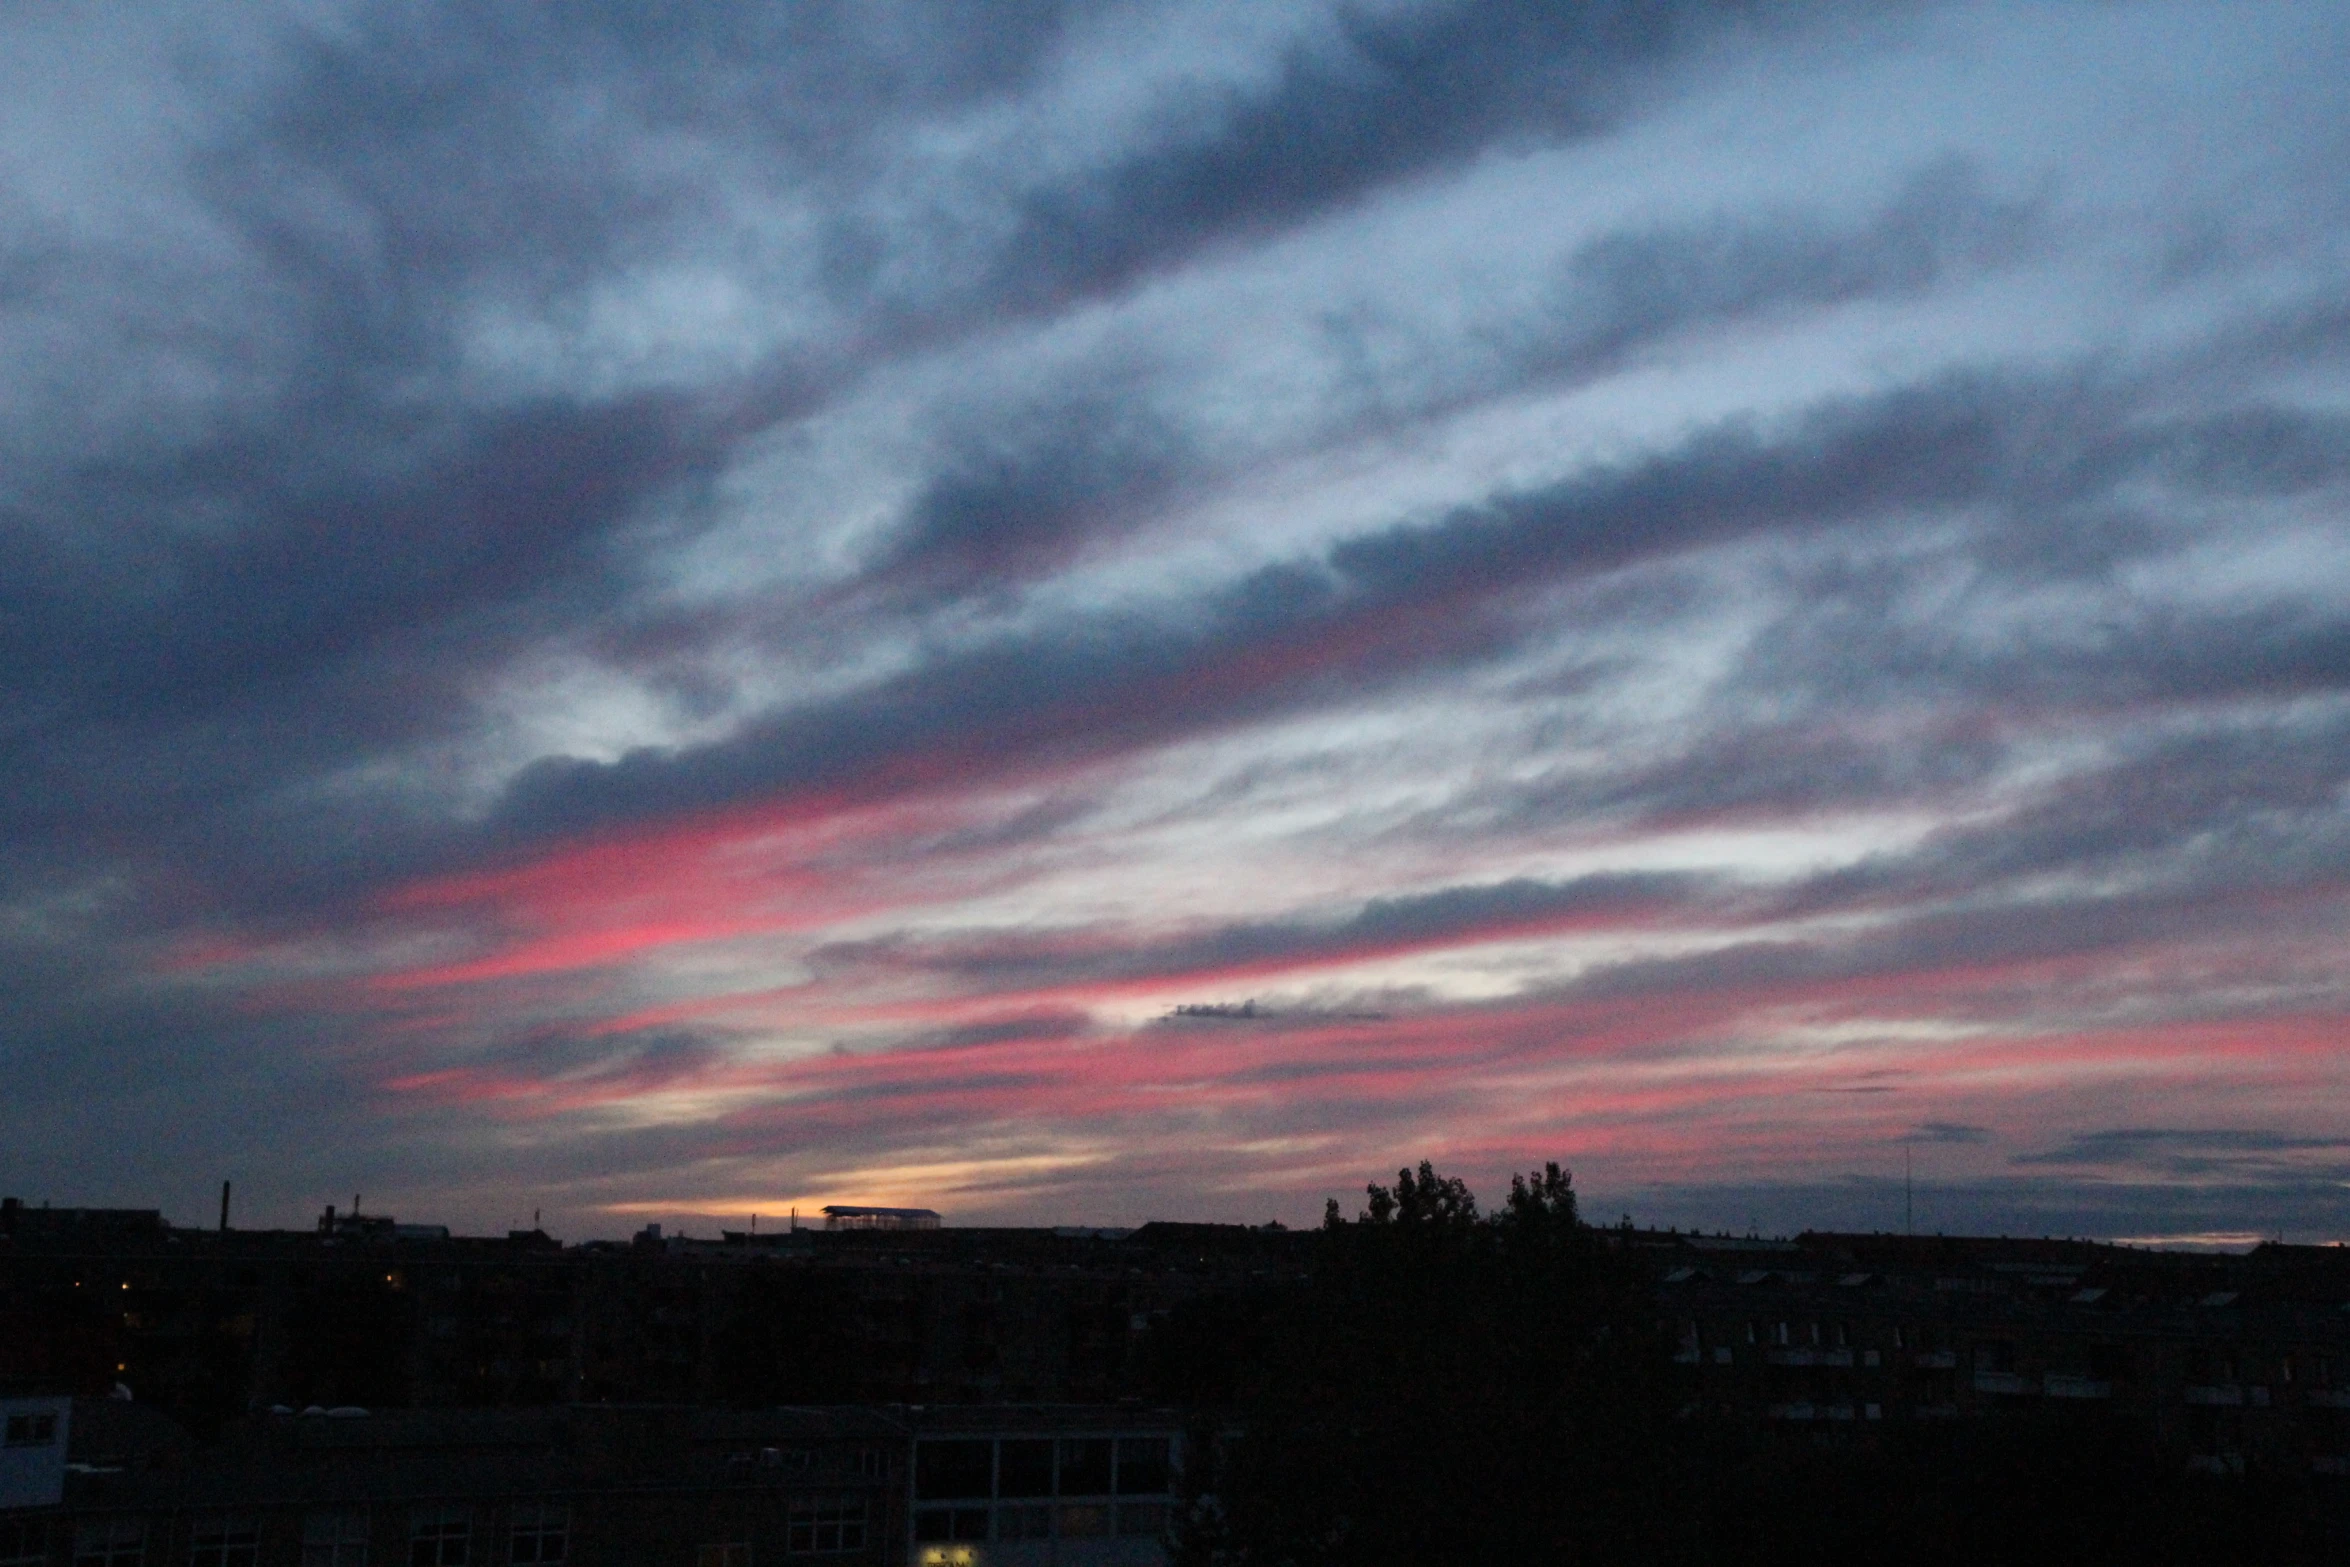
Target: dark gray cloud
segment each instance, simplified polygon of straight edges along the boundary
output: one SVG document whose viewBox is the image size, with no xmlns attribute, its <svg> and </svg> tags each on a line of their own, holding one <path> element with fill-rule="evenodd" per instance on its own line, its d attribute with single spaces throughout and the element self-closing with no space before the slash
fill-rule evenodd
<svg viewBox="0 0 2350 1567">
<path fill-rule="evenodd" d="M 1266 89 L 1195 94 L 1167 105 L 1163 138 L 1079 183 L 1030 193 L 987 281 L 987 294 L 1036 307 L 1130 282 L 1214 242 L 1277 229 L 1350 202 L 1385 184 L 1457 163 L 1498 142 L 1585 138 L 1619 123 L 1631 111 L 1644 76 L 1760 11 L 1736 0 L 1637 6 L 1543 2 L 1507 8 L 1448 4 L 1383 11 L 1353 7 L 1337 12 L 1334 47 L 1292 49 Z"/>
<path fill-rule="evenodd" d="M 1964 161 L 1942 160 L 1911 174 L 1891 199 L 1855 221 L 1837 223 L 1804 209 L 1724 215 L 1703 224 L 1615 233 L 1577 248 L 1565 259 L 1553 290 L 1535 308 L 1482 327 L 1480 335 L 1508 342 L 1498 365 L 1484 366 L 1466 381 L 1454 366 L 1414 361 L 1392 373 L 1340 379 L 1327 414 L 1305 409 L 1293 440 L 1308 444 L 1429 420 L 1446 409 L 1532 385 L 1559 388 L 1595 377 L 1640 349 L 1696 329 L 1877 297 L 1914 294 L 1940 282 L 2014 263 L 2036 242 L 2041 204 L 1993 196 Z M 1059 565 L 1086 545 L 1130 531 L 1184 493 L 1227 481 L 1227 467 L 1163 400 L 1169 393 L 1134 365 L 1087 359 L 1071 374 L 1072 385 L 1041 406 L 958 408 L 947 416 L 978 427 L 957 436 L 868 569 L 885 585 L 911 577 L 948 590 L 999 593 Z M 2280 412 L 2272 414 L 2272 440 L 2315 462 L 2310 436 Z"/>
<path fill-rule="evenodd" d="M 2295 1155 L 2320 1155 L 2315 1164 L 2329 1167 L 2334 1174 L 2350 1173 L 2350 1138 L 2297 1136 L 2254 1129 L 2139 1128 L 2113 1129 L 2074 1136 L 2056 1148 L 2013 1156 L 2009 1162 L 2018 1166 L 2071 1167 L 2146 1171 L 2174 1179 L 2243 1174 L 2263 1170 L 2299 1170 L 2312 1174 L 2311 1161 Z"/>
<path fill-rule="evenodd" d="M 939 970 L 995 988 L 1050 987 L 1154 976 L 1201 976 L 1206 983 L 1227 972 L 1245 984 L 1247 973 L 1369 958 L 1464 942 L 1533 935 L 1592 921 L 1666 917 L 1699 903 L 1715 883 L 1703 875 L 1600 874 L 1557 883 L 1528 878 L 1371 900 L 1344 918 L 1237 923 L 1160 938 L 1132 935 L 1107 948 L 1084 932 L 967 934 L 934 947 L 893 941 L 841 945 L 818 953 L 819 960 L 841 964 L 880 963 Z"/>
<path fill-rule="evenodd" d="M 974 748 L 1027 765 L 1070 753 L 1134 747 L 1347 692 L 1354 694 L 1515 648 L 1524 634 L 1508 613 L 1531 590 L 1706 544 L 1773 530 L 1809 531 L 1879 516 L 1980 500 L 2027 461 L 2035 400 L 2013 400 L 1992 385 L 1957 379 L 1821 407 L 1774 436 L 1737 421 L 1701 432 L 1663 455 L 1339 541 L 1320 558 L 1268 566 L 1205 596 L 1144 611 L 1071 620 L 979 644 L 827 705 L 777 715 L 736 737 L 688 752 L 639 751 L 615 763 L 548 762 L 517 779 L 504 815 L 518 831 L 537 833 L 848 779 L 897 787 L 971 765 Z"/>
<path fill-rule="evenodd" d="M 1935 285 L 2013 264 L 2042 242 L 2043 202 L 1996 195 L 1984 188 L 1979 170 L 1965 160 L 1945 158 L 1912 173 L 1891 201 L 1856 224 L 1832 225 L 1814 213 L 1798 210 L 1723 216 L 1706 223 L 1608 235 L 1577 250 L 1562 267 L 1552 308 L 1554 337 L 1534 350 L 1534 363 L 1547 368 L 1590 367 L 1672 334 L 1764 314 L 1921 292 Z"/>
</svg>

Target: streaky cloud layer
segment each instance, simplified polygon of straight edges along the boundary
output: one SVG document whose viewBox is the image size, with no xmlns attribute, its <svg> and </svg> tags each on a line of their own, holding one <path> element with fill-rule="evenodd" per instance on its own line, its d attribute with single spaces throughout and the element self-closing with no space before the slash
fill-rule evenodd
<svg viewBox="0 0 2350 1567">
<path fill-rule="evenodd" d="M 485 1228 L 540 1210 L 575 1234 L 840 1201 L 922 1202 L 961 1220 L 1311 1219 L 1325 1198 L 1423 1154 L 1476 1180 L 1562 1157 L 1600 1206 L 1703 1227 L 1893 1224 L 1905 1157 L 1933 1226 L 2151 1237 L 2350 1232 L 2343 940 L 2350 921 L 2350 193 L 2350 26 L 2325 6 L 1308 4 L 453 10 L 337 6 L 0 21 L 0 630 L 0 1188 L 188 1209 L 223 1174 L 278 1222 L 341 1190 Z"/>
</svg>

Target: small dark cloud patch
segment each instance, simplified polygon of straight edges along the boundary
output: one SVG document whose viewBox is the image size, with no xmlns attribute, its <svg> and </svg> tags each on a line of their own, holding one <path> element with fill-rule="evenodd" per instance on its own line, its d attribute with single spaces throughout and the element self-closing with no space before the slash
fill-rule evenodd
<svg viewBox="0 0 2350 1567">
<path fill-rule="evenodd" d="M 1918 1124 L 1905 1134 L 1905 1139 L 1932 1144 L 1967 1145 L 1981 1145 L 1991 1141 L 1994 1135 L 1988 1128 L 1964 1123 L 1941 1121 L 1926 1121 Z"/>
</svg>

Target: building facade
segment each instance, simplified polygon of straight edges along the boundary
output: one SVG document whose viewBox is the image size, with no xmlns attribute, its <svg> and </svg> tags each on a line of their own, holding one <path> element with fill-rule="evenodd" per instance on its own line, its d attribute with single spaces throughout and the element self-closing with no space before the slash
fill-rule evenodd
<svg viewBox="0 0 2350 1567">
<path fill-rule="evenodd" d="M 2350 1474 L 2350 1249 L 2267 1245 L 2244 1257 L 2159 1252 L 2081 1241 L 1808 1234 L 1788 1242 L 1689 1237 L 1644 1239 L 1663 1256 L 1657 1295 L 1672 1330 L 1688 1414 L 1853 1441 L 1915 1423 L 2036 1421 L 2133 1439 L 2188 1472 L 2293 1476 Z"/>
</svg>

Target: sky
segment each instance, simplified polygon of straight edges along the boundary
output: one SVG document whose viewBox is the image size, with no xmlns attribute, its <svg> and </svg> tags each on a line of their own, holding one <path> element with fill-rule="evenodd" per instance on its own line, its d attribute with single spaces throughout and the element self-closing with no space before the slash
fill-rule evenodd
<svg viewBox="0 0 2350 1567">
<path fill-rule="evenodd" d="M 303 1224 L 330 1200 L 483 1232 L 541 1221 L 575 1240 L 657 1221 L 707 1232 L 837 1202 L 935 1206 L 953 1223 L 1304 1222 L 1421 1157 L 1493 1198 L 1510 1170 L 1561 1160 L 1598 1216 L 1715 1229 L 1900 1228 L 1906 1171 L 1918 1229 L 2217 1241 L 2350 1235 L 2350 12 L 2326 3 L 809 4 L 14 6 L 0 41 L 0 1191 L 206 1220 L 226 1178 L 242 1224 Z"/>
</svg>

